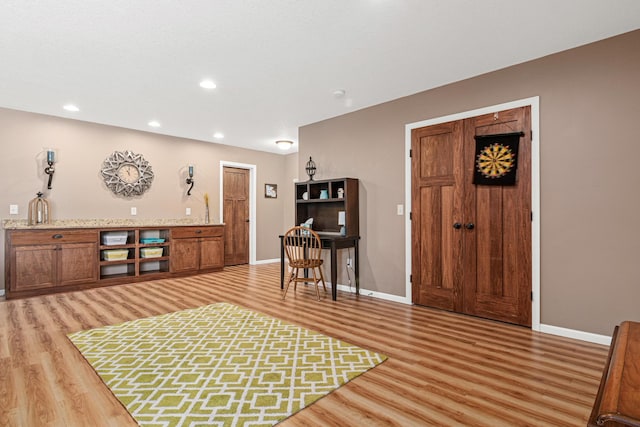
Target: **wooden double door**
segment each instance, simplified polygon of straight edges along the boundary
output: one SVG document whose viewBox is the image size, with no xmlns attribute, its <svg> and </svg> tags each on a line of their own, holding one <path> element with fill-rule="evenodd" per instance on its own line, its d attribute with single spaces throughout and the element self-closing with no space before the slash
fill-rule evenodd
<svg viewBox="0 0 640 427">
<path fill-rule="evenodd" d="M 527 326 L 531 326 L 531 219 L 531 140 L 530 107 L 523 107 L 412 130 L 412 297 L 414 303 Z M 523 132 L 519 146 L 515 186 L 473 185 L 475 162 L 475 136 L 507 133 Z"/>
</svg>

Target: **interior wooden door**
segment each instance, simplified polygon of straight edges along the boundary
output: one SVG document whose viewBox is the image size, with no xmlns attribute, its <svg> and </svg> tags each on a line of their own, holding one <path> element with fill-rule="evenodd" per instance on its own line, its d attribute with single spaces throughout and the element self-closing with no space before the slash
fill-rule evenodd
<svg viewBox="0 0 640 427">
<path fill-rule="evenodd" d="M 249 261 L 249 178 L 250 170 L 231 167 L 224 167 L 223 172 L 223 218 L 225 225 L 225 236 L 224 253 L 225 265 L 230 265 L 247 264 Z"/>
<path fill-rule="evenodd" d="M 459 311 L 462 306 L 462 296 L 460 286 L 462 267 L 462 234 L 461 227 L 463 192 L 463 137 L 463 128 L 461 120 L 413 130 L 412 138 L 412 291 L 414 303 L 455 311 Z"/>
<path fill-rule="evenodd" d="M 414 303 L 529 326 L 531 322 L 531 151 L 530 107 L 514 109 L 413 130 L 412 135 L 412 291 Z M 473 184 L 475 161 L 475 135 L 524 132 L 520 141 L 516 186 L 482 186 Z"/>
<path fill-rule="evenodd" d="M 522 107 L 466 119 L 464 125 L 465 150 L 464 154 L 465 174 L 463 246 L 463 277 L 464 313 L 529 326 L 531 325 L 531 280 L 531 144 L 530 107 Z M 475 165 L 475 143 L 474 136 L 500 134 L 514 132 L 523 132 L 519 145 L 515 186 L 487 186 L 471 184 Z M 467 229 L 466 224 L 473 224 L 473 228 Z"/>
</svg>

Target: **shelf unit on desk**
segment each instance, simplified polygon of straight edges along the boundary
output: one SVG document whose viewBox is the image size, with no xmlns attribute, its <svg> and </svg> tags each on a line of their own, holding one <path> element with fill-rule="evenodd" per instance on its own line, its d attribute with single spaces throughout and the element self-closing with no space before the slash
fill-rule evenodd
<svg viewBox="0 0 640 427">
<path fill-rule="evenodd" d="M 298 225 L 305 222 L 308 218 L 313 218 L 313 229 L 320 235 L 322 247 L 330 250 L 331 283 L 335 285 L 337 281 L 337 251 L 341 249 L 354 248 L 354 268 L 356 288 L 356 294 L 359 293 L 358 243 L 360 238 L 359 231 L 359 180 L 354 178 L 339 178 L 295 183 L 295 223 Z M 280 236 L 281 242 L 281 289 L 284 285 L 284 248 L 282 244 L 283 236 Z M 340 211 L 345 211 L 345 236 L 340 235 L 341 226 L 338 221 Z M 332 286 L 332 299 L 337 300 L 336 286 Z M 326 192 L 326 198 L 320 198 L 323 192 Z M 342 193 L 342 197 L 338 196 Z"/>
<path fill-rule="evenodd" d="M 359 216 L 358 179 L 352 178 L 340 178 L 315 181 L 309 181 L 295 184 L 295 202 L 296 206 L 295 215 L 295 223 L 298 225 L 313 217 L 313 229 L 322 235 L 322 233 L 339 235 L 341 227 L 338 223 L 338 212 L 345 211 L 345 220 L 346 236 L 359 236 Z M 324 189 L 328 198 L 320 199 Z M 343 190 L 343 197 L 339 197 L 339 188 Z M 307 198 L 303 198 L 306 192 Z"/>
</svg>

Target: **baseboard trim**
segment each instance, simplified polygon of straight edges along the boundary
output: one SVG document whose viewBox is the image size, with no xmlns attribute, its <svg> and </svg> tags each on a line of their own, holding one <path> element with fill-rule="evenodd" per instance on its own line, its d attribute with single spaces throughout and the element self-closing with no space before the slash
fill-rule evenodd
<svg viewBox="0 0 640 427">
<path fill-rule="evenodd" d="M 540 332 L 561 336 L 604 345 L 610 345 L 611 341 L 611 336 L 602 335 L 571 329 L 549 325 L 544 324 L 540 324 Z"/>
<path fill-rule="evenodd" d="M 403 303 L 408 304 L 412 304 L 409 302 L 407 302 L 406 298 L 400 296 L 372 291 L 361 288 L 359 294 L 365 296 L 369 296 L 371 297 L 389 301 Z M 355 293 L 356 290 L 354 285 L 351 286 L 347 285 L 338 284 L 337 289 L 344 292 Z M 330 285 L 329 281 L 326 283 Z"/>
<path fill-rule="evenodd" d="M 277 259 L 256 260 L 253 265 L 258 265 L 276 263 L 280 263 L 280 258 L 275 258 Z"/>
<path fill-rule="evenodd" d="M 611 336 L 602 335 L 545 324 L 540 324 L 538 331 L 544 333 L 604 345 L 610 345 L 611 341 Z M 412 302 L 405 297 L 373 291 L 361 288 L 359 294 L 362 295 L 389 301 L 412 305 Z M 337 289 L 343 292 L 355 293 L 355 286 L 338 284 Z M 331 285 L 329 281 L 326 285 Z M 278 258 L 276 262 L 280 261 Z"/>
<path fill-rule="evenodd" d="M 560 336 L 603 345 L 610 345 L 611 341 L 611 337 L 582 331 L 544 324 L 540 324 L 539 332 Z M 410 305 L 413 303 L 405 297 L 372 291 L 364 289 L 360 289 L 360 295 L 370 296 L 376 298 Z M 355 287 L 351 287 L 339 284 L 338 289 L 345 292 L 355 293 Z"/>
</svg>

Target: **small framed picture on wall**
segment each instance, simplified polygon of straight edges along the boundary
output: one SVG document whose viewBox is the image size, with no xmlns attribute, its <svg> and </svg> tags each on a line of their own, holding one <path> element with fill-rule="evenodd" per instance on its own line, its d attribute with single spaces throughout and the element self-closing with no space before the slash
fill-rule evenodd
<svg viewBox="0 0 640 427">
<path fill-rule="evenodd" d="M 265 198 L 277 198 L 277 184 L 265 184 Z"/>
</svg>

